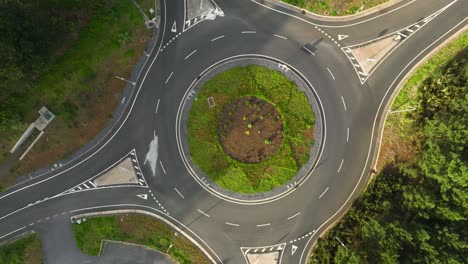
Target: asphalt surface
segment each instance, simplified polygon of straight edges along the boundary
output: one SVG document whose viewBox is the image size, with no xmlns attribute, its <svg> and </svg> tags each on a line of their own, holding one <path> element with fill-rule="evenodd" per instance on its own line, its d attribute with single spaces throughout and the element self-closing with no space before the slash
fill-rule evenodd
<svg viewBox="0 0 468 264">
<path fill-rule="evenodd" d="M 345 211 L 368 180 L 378 147 L 379 126 L 398 83 L 411 68 L 428 53 L 461 28 L 467 24 L 468 5 L 467 1 L 431 0 L 403 1 L 396 5 L 362 18 L 346 22 L 324 22 L 312 19 L 287 9 L 249 0 L 217 0 L 217 4 L 224 14 L 213 20 L 199 18 L 186 21 L 184 0 L 161 0 L 162 24 L 157 46 L 139 78 L 122 118 L 115 125 L 113 131 L 88 152 L 58 169 L 0 193 L 0 241 L 30 229 L 37 231 L 44 243 L 47 263 L 55 263 L 53 259 L 67 258 L 66 263 L 96 263 L 96 259 L 79 253 L 71 241 L 70 217 L 79 213 L 123 209 L 141 210 L 159 215 L 191 237 L 218 263 L 245 263 L 244 253 L 252 251 L 282 250 L 282 263 L 305 263 L 310 246 L 334 219 Z M 234 201 L 216 193 L 200 179 L 196 179 L 188 172 L 180 155 L 176 136 L 179 106 L 189 88 L 206 69 L 228 57 L 267 57 L 295 69 L 311 83 L 321 103 L 326 123 L 322 149 L 312 174 L 298 186 L 274 198 L 257 201 Z M 434 14 L 438 14 L 396 48 L 362 84 L 360 79 L 342 48 L 368 41 L 405 28 Z M 138 163 L 148 185 L 107 188 L 92 188 L 65 194 L 64 192 L 94 177 L 131 151 L 135 150 Z M 145 160 L 151 141 L 158 137 L 158 161 L 155 175 Z M 308 42 L 313 49 L 315 56 L 300 48 Z M 149 194 L 147 199 L 138 198 L 137 194 Z M 338 35 L 348 35 L 343 39 L 338 41 Z M 66 243 L 53 243 L 63 238 Z"/>
</svg>

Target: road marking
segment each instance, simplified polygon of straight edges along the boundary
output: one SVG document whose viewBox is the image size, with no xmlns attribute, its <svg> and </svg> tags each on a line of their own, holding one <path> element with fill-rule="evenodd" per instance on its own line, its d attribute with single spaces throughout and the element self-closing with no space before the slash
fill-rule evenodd
<svg viewBox="0 0 468 264">
<path fill-rule="evenodd" d="M 147 194 L 140 194 L 136 196 L 138 196 L 138 197 L 143 199 L 146 200 L 147 200 Z"/>
<path fill-rule="evenodd" d="M 333 79 L 334 80 L 336 80 L 333 74 L 329 68 L 327 67 L 328 72 L 329 72 Z"/>
<path fill-rule="evenodd" d="M 184 60 L 186 60 L 196 52 L 198 50 L 196 50 L 192 51 L 189 55 L 186 56 Z"/>
<path fill-rule="evenodd" d="M 307 47 L 303 46 L 303 48 L 311 54 L 315 56 L 315 53 L 308 49 Z"/>
<path fill-rule="evenodd" d="M 165 168 L 164 167 L 161 161 L 160 160 L 160 164 L 164 174 L 166 174 Z"/>
<path fill-rule="evenodd" d="M 398 36 L 399 35 L 403 37 L 408 38 L 408 36 L 400 32 L 398 32 Z"/>
<path fill-rule="evenodd" d="M 340 41 L 349 37 L 349 35 L 340 35 L 339 33 L 338 38 L 339 42 Z"/>
<path fill-rule="evenodd" d="M 94 187 L 97 187 L 92 181 L 88 181 L 88 183 Z"/>
<path fill-rule="evenodd" d="M 176 25 L 176 21 L 174 21 L 174 23 L 171 29 L 171 32 L 176 33 L 177 31 Z"/>
<path fill-rule="evenodd" d="M 160 99 L 158 99 L 156 107 L 155 114 L 159 113 L 158 112 L 160 101 Z"/>
<path fill-rule="evenodd" d="M 175 72 L 171 72 L 167 79 L 166 78 L 165 84 L 167 84 L 174 73 Z"/>
<path fill-rule="evenodd" d="M 329 187 L 327 187 L 319 197 L 320 200 L 329 189 Z"/>
<path fill-rule="evenodd" d="M 184 196 L 176 189 L 178 188 L 174 188 L 174 189 L 184 200 Z"/>
<path fill-rule="evenodd" d="M 344 108 L 345 111 L 347 111 L 347 110 L 344 98 L 342 95 L 341 97 Z"/>
<path fill-rule="evenodd" d="M 241 225 L 232 223 L 228 222 L 225 222 L 226 225 L 234 226 L 238 227 Z"/>
<path fill-rule="evenodd" d="M 269 226 L 272 224 L 270 223 L 265 223 L 267 224 L 263 224 L 255 225 L 258 227 L 262 227 Z"/>
<path fill-rule="evenodd" d="M 14 233 L 19 231 L 27 227 L 25 226 L 22 227 L 15 230 L 0 237 L 0 239 L 2 239 L 7 236 Z"/>
<path fill-rule="evenodd" d="M 87 183 L 85 183 L 83 184 L 85 188 L 89 189 L 90 187 L 85 184 Z"/>
<path fill-rule="evenodd" d="M 215 38 L 210 41 L 212 42 L 225 37 L 226 36 L 222 35 L 220 36 Z"/>
<path fill-rule="evenodd" d="M 208 214 L 204 212 L 199 209 L 197 209 L 198 211 L 199 212 L 204 215 L 208 217 L 210 217 L 210 215 L 208 215 Z"/>
<path fill-rule="evenodd" d="M 240 33 L 245 34 L 254 34 L 257 32 L 255 31 L 243 31 Z"/>
<path fill-rule="evenodd" d="M 289 220 L 299 215 L 300 215 L 301 212 L 299 212 L 287 218 Z"/>
<path fill-rule="evenodd" d="M 346 142 L 349 142 L 349 126 L 347 129 L 347 133 Z"/>
<path fill-rule="evenodd" d="M 279 38 L 287 40 L 287 38 L 283 36 L 275 34 L 273 34 L 274 36 Z"/>
<path fill-rule="evenodd" d="M 298 247 L 294 245 L 292 245 L 292 254 L 290 255 L 294 255 L 294 254 L 296 251 Z"/>
<path fill-rule="evenodd" d="M 342 167 L 344 160 L 343 158 L 337 172 L 339 173 Z"/>
</svg>

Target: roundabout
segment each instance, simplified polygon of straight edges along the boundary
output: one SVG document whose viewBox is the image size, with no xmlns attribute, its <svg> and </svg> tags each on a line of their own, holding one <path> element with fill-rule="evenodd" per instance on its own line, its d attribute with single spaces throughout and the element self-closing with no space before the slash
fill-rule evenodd
<svg viewBox="0 0 468 264">
<path fill-rule="evenodd" d="M 207 190 L 219 197 L 236 203 L 255 204 L 274 201 L 288 194 L 311 175 L 323 143 L 324 120 L 322 108 L 313 87 L 301 74 L 294 69 L 284 71 L 278 70 L 278 65 L 284 65 L 280 60 L 258 55 L 243 55 L 222 60 L 203 72 L 187 91 L 179 109 L 177 137 L 182 157 L 190 174 Z"/>
<path fill-rule="evenodd" d="M 0 198 L 0 240 L 6 240 L 24 232 L 37 231 L 54 238 L 45 248 L 57 245 L 73 245 L 73 241 L 57 239 L 55 224 L 67 225 L 75 215 L 108 211 L 119 213 L 140 210 L 166 220 L 180 234 L 186 236 L 216 263 L 246 263 L 248 255 L 279 251 L 281 263 L 309 263 L 308 253 L 314 241 L 346 211 L 367 183 L 374 165 L 387 109 L 398 89 L 398 84 L 422 58 L 464 25 L 467 5 L 457 0 L 443 10 L 446 1 L 411 1 L 353 21 L 320 21 L 271 4 L 267 1 L 217 1 L 216 13 L 221 17 L 205 16 L 186 20 L 185 0 L 161 1 L 161 24 L 154 50 L 148 50 L 141 72 L 132 77 L 129 83 L 130 89 L 123 97 L 122 110 L 102 137 L 90 143 L 91 147 L 60 167 L 48 170 L 24 184 L 15 186 L 5 191 Z M 400 36 L 405 42 L 384 59 L 365 77 L 359 73 L 356 58 L 347 56 L 352 52 L 348 47 L 373 40 L 391 32 L 399 32 L 423 17 L 432 28 L 420 26 L 417 33 Z M 119 160 L 126 158 L 139 178 L 139 183 L 131 185 L 96 187 L 91 184 L 94 177 L 115 167 Z M 69 250 L 53 250 L 49 259 L 70 261 Z M 238 71 L 240 75 L 230 77 L 213 85 L 219 76 L 230 75 L 229 71 Z M 261 69 L 252 78 L 251 68 Z M 234 93 L 234 88 L 251 89 Z M 243 80 L 250 80 L 247 85 L 241 85 Z M 296 103 L 287 103 L 293 97 Z"/>
</svg>

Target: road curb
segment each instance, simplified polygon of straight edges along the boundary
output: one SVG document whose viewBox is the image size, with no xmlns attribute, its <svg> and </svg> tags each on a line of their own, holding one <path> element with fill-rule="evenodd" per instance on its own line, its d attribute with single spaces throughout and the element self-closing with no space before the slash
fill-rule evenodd
<svg viewBox="0 0 468 264">
<path fill-rule="evenodd" d="M 35 231 L 31 230 L 29 230 L 14 236 L 1 242 L 0 243 L 0 247 L 3 246 L 10 244 L 16 241 L 29 236 L 36 233 Z"/>
<path fill-rule="evenodd" d="M 468 33 L 468 25 L 466 25 L 440 44 L 430 52 L 423 57 L 420 61 L 413 66 L 397 85 L 390 98 L 391 103 L 387 104 L 385 108 L 384 107 L 385 116 L 379 125 L 379 131 L 381 131 L 377 136 L 378 148 L 373 157 L 371 164 L 375 164 L 372 167 L 374 171 L 378 171 L 376 169 L 380 152 L 385 125 L 388 116 L 389 110 L 398 94 L 404 86 L 409 78 L 418 70 L 420 66 L 428 61 L 432 56 L 457 38 L 464 34 Z M 317 243 L 318 239 L 324 236 L 331 229 L 336 226 L 340 220 L 344 217 L 353 203 L 350 203 L 346 211 L 345 211 L 339 216 L 337 216 L 336 220 L 323 230 L 320 234 L 315 240 L 310 247 L 309 251 L 307 255 L 307 259 L 310 259 L 312 255 L 312 252 Z M 371 177 L 367 181 L 353 200 L 353 202 L 363 194 L 367 189 L 371 180 L 377 173 L 371 173 Z"/>
<path fill-rule="evenodd" d="M 105 249 L 106 244 L 111 243 L 117 244 L 121 244 L 126 246 L 130 246 L 139 247 L 149 251 L 157 252 L 157 253 L 165 256 L 169 259 L 174 263 L 179 263 L 174 259 L 170 256 L 170 255 L 163 252 L 147 246 L 133 243 L 129 242 L 119 241 L 106 239 L 102 239 L 104 240 L 101 240 L 100 249 L 98 256 L 101 256 Z"/>
<path fill-rule="evenodd" d="M 279 6 L 287 9 L 304 15 L 310 18 L 325 22 L 345 22 L 353 20 L 374 14 L 403 1 L 405 0 L 391 0 L 387 2 L 365 10 L 359 13 L 350 15 L 340 16 L 330 16 L 320 15 L 290 4 L 283 2 L 280 0 L 265 0 L 263 1 L 277 6 Z"/>
<path fill-rule="evenodd" d="M 159 215 L 149 212 L 143 210 L 135 209 L 119 209 L 117 210 L 111 210 L 96 212 L 85 213 L 74 215 L 70 218 L 84 218 L 102 216 L 118 215 L 131 213 L 136 214 L 141 214 L 149 216 L 157 219 L 163 222 L 176 231 L 181 234 L 200 250 L 212 263 L 217 263 L 211 255 L 207 252 L 205 248 L 200 245 L 195 239 L 190 236 L 180 228 L 174 224 L 170 221 Z"/>
</svg>

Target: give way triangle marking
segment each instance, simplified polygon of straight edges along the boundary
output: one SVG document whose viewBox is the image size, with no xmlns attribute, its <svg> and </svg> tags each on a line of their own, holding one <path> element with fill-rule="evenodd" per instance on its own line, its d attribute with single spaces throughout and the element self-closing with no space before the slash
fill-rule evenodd
<svg viewBox="0 0 468 264">
<path fill-rule="evenodd" d="M 339 33 L 338 38 L 339 42 L 340 41 L 349 37 L 349 35 L 340 35 Z"/>
<path fill-rule="evenodd" d="M 137 196 L 145 200 L 147 200 L 147 194 L 140 194 L 138 195 Z"/>
<path fill-rule="evenodd" d="M 298 247 L 294 245 L 292 245 L 292 254 L 293 256 L 296 251 Z"/>
<path fill-rule="evenodd" d="M 171 33 L 172 32 L 176 33 L 177 31 L 176 25 L 176 21 L 174 21 L 174 23 L 171 29 Z"/>
</svg>

